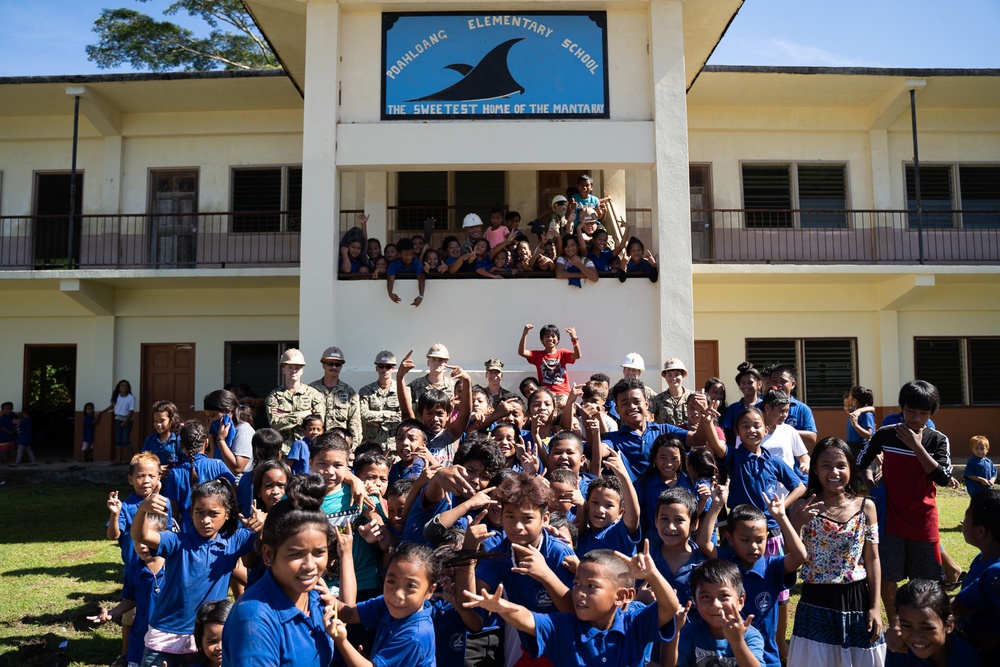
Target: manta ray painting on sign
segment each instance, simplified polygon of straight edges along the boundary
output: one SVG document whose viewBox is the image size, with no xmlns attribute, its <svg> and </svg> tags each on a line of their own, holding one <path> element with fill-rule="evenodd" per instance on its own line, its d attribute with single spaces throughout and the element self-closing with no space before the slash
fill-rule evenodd
<svg viewBox="0 0 1000 667">
<path fill-rule="evenodd" d="M 607 43 L 606 12 L 523 12 L 512 14 L 410 13 L 383 13 L 383 38 L 382 119 L 559 118 L 608 118 Z"/>
</svg>

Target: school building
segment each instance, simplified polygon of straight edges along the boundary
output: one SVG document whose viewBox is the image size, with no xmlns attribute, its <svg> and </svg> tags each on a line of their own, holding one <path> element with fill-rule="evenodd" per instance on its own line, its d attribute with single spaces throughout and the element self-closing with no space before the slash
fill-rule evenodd
<svg viewBox="0 0 1000 667">
<path fill-rule="evenodd" d="M 373 356 L 384 348 L 421 358 L 434 341 L 447 344 L 453 362 L 481 375 L 488 357 L 503 358 L 510 389 L 530 370 L 515 354 L 524 322 L 577 327 L 584 355 L 569 374 L 578 383 L 600 370 L 617 379 L 625 353 L 641 353 L 651 385 L 661 391 L 658 369 L 672 356 L 687 363 L 691 389 L 718 374 L 736 401 L 735 368 L 742 361 L 795 363 L 799 370 L 798 396 L 814 407 L 822 435 L 845 435 L 841 395 L 855 383 L 873 388 L 880 416 L 893 409 L 899 385 L 918 376 L 940 387 L 945 405 L 935 419 L 961 457 L 973 432 L 1000 440 L 1000 108 L 1000 70 L 906 70 L 705 66 L 741 0 L 471 2 L 245 0 L 286 71 L 0 78 L 0 399 L 33 409 L 43 452 L 79 456 L 81 412 L 88 401 L 104 409 L 119 378 L 131 381 L 139 406 L 135 444 L 151 431 L 148 407 L 157 399 L 172 399 L 186 414 L 199 410 L 203 394 L 232 381 L 265 396 L 277 383 L 277 356 L 295 345 L 307 356 L 306 382 L 321 377 L 320 352 L 334 343 L 347 353 L 344 379 L 356 388 L 374 380 Z M 398 280 L 399 305 L 388 300 L 384 281 L 337 279 L 338 241 L 360 211 L 370 213 L 369 234 L 385 242 L 420 232 L 425 217 L 435 216 L 434 242 L 460 230 L 465 214 L 505 205 L 529 222 L 583 173 L 593 174 L 596 194 L 613 197 L 615 209 L 659 259 L 660 280 L 603 278 L 579 290 L 553 278 L 528 277 L 504 280 L 428 279 L 423 305 L 411 308 L 416 282 Z M 110 415 L 98 434 L 98 458 L 110 453 Z M 916 111 L 921 207 L 918 211 L 912 110 Z"/>
</svg>

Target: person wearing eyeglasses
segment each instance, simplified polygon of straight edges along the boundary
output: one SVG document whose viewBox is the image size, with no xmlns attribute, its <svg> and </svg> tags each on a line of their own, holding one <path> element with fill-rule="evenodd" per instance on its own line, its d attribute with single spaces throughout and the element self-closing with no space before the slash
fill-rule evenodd
<svg viewBox="0 0 1000 667">
<path fill-rule="evenodd" d="M 353 388 L 340 380 L 340 374 L 346 360 L 341 349 L 335 346 L 326 348 L 321 358 L 324 376 L 308 385 L 320 393 L 323 397 L 325 405 L 324 432 L 336 427 L 345 428 L 350 433 L 352 446 L 360 445 L 362 432 L 359 401 L 357 393 Z"/>
<path fill-rule="evenodd" d="M 377 376 L 377 380 L 361 388 L 358 393 L 362 428 L 362 441 L 378 443 L 385 452 L 395 441 L 395 433 L 401 422 L 401 410 L 393 376 L 398 363 L 392 351 L 384 350 L 377 354 L 374 361 Z"/>
</svg>

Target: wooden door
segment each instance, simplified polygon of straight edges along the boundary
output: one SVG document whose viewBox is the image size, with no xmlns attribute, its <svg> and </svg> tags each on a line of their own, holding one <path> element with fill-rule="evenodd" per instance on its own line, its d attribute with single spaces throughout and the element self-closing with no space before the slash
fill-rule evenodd
<svg viewBox="0 0 1000 667">
<path fill-rule="evenodd" d="M 152 215 L 150 234 L 150 263 L 161 268 L 193 266 L 197 259 L 197 247 L 196 243 L 198 228 L 197 208 L 198 194 L 198 171 L 152 171 L 150 175 L 150 201 L 149 210 Z"/>
<path fill-rule="evenodd" d="M 152 432 L 152 405 L 161 400 L 168 400 L 176 405 L 183 420 L 191 418 L 196 410 L 194 391 L 195 363 L 195 345 L 191 343 L 177 343 L 173 344 L 142 344 L 142 366 L 140 402 L 138 410 L 141 415 L 137 421 L 143 434 Z"/>
<path fill-rule="evenodd" d="M 695 389 L 702 389 L 709 377 L 719 377 L 719 365 L 718 344 L 718 340 L 696 340 L 694 343 L 695 365 Z"/>
</svg>

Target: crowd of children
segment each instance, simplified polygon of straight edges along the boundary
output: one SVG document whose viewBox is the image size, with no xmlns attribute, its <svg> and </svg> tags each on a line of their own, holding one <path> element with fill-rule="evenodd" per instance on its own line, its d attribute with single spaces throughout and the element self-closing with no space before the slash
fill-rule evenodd
<svg viewBox="0 0 1000 667">
<path fill-rule="evenodd" d="M 642 359 L 630 352 L 617 383 L 598 373 L 581 386 L 570 382 L 567 367 L 584 355 L 575 329 L 567 327 L 572 349 L 559 347 L 561 329 L 549 324 L 538 331 L 542 349 L 529 350 L 527 323 L 517 351 L 538 370 L 516 393 L 502 389 L 502 361 L 489 359 L 490 386 L 474 386 L 468 372 L 447 362 L 447 349 L 438 343 L 428 351 L 435 377 L 405 382 L 415 365 L 410 351 L 400 362 L 387 350 L 376 357 L 381 392 L 395 388 L 397 400 L 369 411 L 378 424 L 393 424 L 389 441 L 359 441 L 345 426 L 324 427 L 324 414 L 303 414 L 292 443 L 272 428 L 249 429 L 249 452 L 230 437 L 246 420 L 239 403 L 226 389 L 209 393 L 204 402 L 210 423 L 180 422 L 174 405 L 160 401 L 151 408 L 155 431 L 129 465 L 130 498 L 109 494 L 107 537 L 118 541 L 125 566 L 121 604 L 90 617 L 96 623 L 123 617 L 123 665 L 329 665 L 397 667 L 619 665 L 779 667 L 783 665 L 992 665 L 1000 613 L 1000 495 L 986 437 L 976 436 L 965 480 L 972 500 L 961 529 L 966 542 L 979 550 L 953 600 L 947 596 L 935 503 L 935 486 L 954 486 L 947 438 L 927 423 L 940 404 L 936 388 L 923 381 L 908 382 L 899 392 L 900 413 L 875 428 L 870 391 L 855 386 L 845 399 L 850 437 L 818 437 L 809 406 L 793 399 L 795 371 L 786 365 L 763 371 L 742 363 L 736 378 L 743 397 L 727 407 L 724 384 L 715 377 L 699 392 L 672 386 L 661 397 L 642 385 Z M 789 592 L 799 581 L 802 589 L 786 644 Z M 670 358 L 663 379 L 684 378 L 684 363 Z M 282 364 L 305 364 L 287 352 Z"/>
<path fill-rule="evenodd" d="M 584 173 L 576 185 L 552 199 L 550 210 L 543 211 L 522 230 L 520 212 L 497 207 L 491 211 L 488 226 L 477 213 L 468 213 L 462 221 L 463 240 L 455 235 L 444 236 L 439 247 L 433 247 L 430 241 L 436 220 L 430 217 L 425 221 L 423 233 L 382 245 L 379 240 L 368 236 L 368 214 L 357 214 L 358 225 L 347 231 L 341 239 L 338 272 L 342 277 L 362 275 L 374 279 L 385 278 L 389 298 L 397 304 L 400 300 L 393 290 L 396 276 L 411 273 L 418 282 L 418 292 L 411 305 L 419 306 L 424 298 L 427 275 L 443 277 L 458 274 L 467 274 L 490 279 L 501 279 L 522 274 L 552 275 L 578 288 L 586 282 L 597 282 L 601 273 L 612 274 L 623 282 L 630 276 L 644 276 L 655 282 L 659 276 L 656 259 L 638 238 L 629 235 L 627 222 L 621 225 L 610 211 L 611 197 L 598 199 L 593 193 L 593 179 Z M 605 224 L 614 228 L 611 237 Z"/>
</svg>

